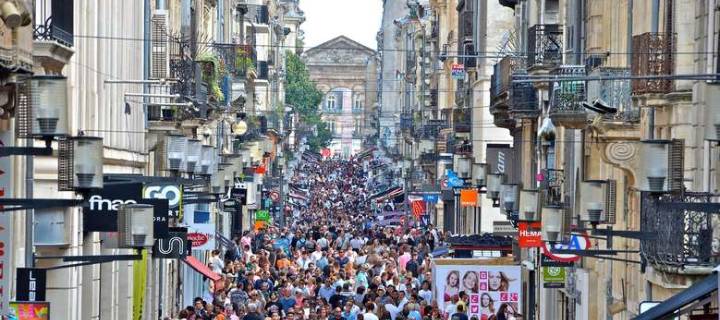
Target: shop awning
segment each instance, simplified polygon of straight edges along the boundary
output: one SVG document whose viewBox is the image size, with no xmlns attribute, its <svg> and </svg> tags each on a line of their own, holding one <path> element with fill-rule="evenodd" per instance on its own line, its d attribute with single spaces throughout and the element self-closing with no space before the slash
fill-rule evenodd
<svg viewBox="0 0 720 320">
<path fill-rule="evenodd" d="M 666 300 L 660 304 L 637 316 L 634 320 L 646 320 L 661 319 L 678 311 L 681 312 L 677 315 L 690 312 L 693 308 L 687 310 L 682 310 L 696 302 L 701 301 L 709 297 L 714 291 L 718 290 L 718 273 L 714 271 L 711 275 L 696 283 L 690 287 Z"/>
<path fill-rule="evenodd" d="M 186 264 L 199 273 L 210 279 L 214 281 L 220 280 L 221 276 L 213 271 L 207 266 L 193 256 L 186 256 L 183 260 Z"/>
</svg>

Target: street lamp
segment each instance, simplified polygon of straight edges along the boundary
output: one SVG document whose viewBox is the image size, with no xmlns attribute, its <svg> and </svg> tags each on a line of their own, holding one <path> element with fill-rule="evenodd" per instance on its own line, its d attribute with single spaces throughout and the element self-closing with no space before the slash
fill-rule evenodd
<svg viewBox="0 0 720 320">
<path fill-rule="evenodd" d="M 638 171 L 637 188 L 642 191 L 653 192 L 655 193 L 668 191 L 666 180 L 668 176 L 668 158 L 670 141 L 666 140 L 646 140 L 640 142 L 639 161 L 642 165 L 640 166 Z"/>
<path fill-rule="evenodd" d="M 185 165 L 183 169 L 188 173 L 195 173 L 197 164 L 199 164 L 202 152 L 202 144 L 200 140 L 196 139 L 189 139 L 186 150 L 185 155 L 184 163 Z"/>
<path fill-rule="evenodd" d="M 499 196 L 501 189 L 501 185 L 503 181 L 503 175 L 498 173 L 493 174 L 487 174 L 487 184 L 486 188 L 487 192 L 487 196 L 493 201 L 493 207 L 499 207 Z"/>
<path fill-rule="evenodd" d="M 35 76 L 29 80 L 29 88 L 30 92 L 29 99 L 31 127 L 30 135 L 35 138 L 42 139 L 47 141 L 55 137 L 68 135 L 67 112 L 67 94 L 68 90 L 67 83 L 67 78 L 62 76 Z"/>
<path fill-rule="evenodd" d="M 170 134 L 166 136 L 167 164 L 167 169 L 173 171 L 179 171 L 183 163 L 184 155 L 188 140 L 186 137 L 180 134 Z"/>
<path fill-rule="evenodd" d="M 457 167 L 458 177 L 463 178 L 469 178 L 471 173 L 471 158 L 463 156 L 459 156 L 461 157 L 456 157 L 457 161 Z"/>
<path fill-rule="evenodd" d="M 477 187 L 480 188 L 486 186 L 487 172 L 487 168 L 488 168 L 487 164 L 483 163 L 473 163 L 472 168 L 472 174 L 473 180 L 474 180 Z"/>
<path fill-rule="evenodd" d="M 124 204 L 118 210 L 118 247 L 125 248 L 152 247 L 154 243 L 153 231 L 154 209 L 153 205 L 141 204 Z"/>
<path fill-rule="evenodd" d="M 501 207 L 510 217 L 513 212 L 517 212 L 517 208 L 519 193 L 519 184 L 501 184 Z"/>
<path fill-rule="evenodd" d="M 564 208 L 561 206 L 546 206 L 542 208 L 542 227 L 541 225 L 542 240 L 548 242 L 557 242 L 562 241 L 562 236 L 563 216 Z"/>
<path fill-rule="evenodd" d="M 523 221 L 530 222 L 540 221 L 540 217 L 538 214 L 539 199 L 538 197 L 539 193 L 538 190 L 534 190 L 522 189 L 519 194 L 519 221 Z"/>
<path fill-rule="evenodd" d="M 590 180 L 581 182 L 580 187 L 580 220 L 589 222 L 594 226 L 595 226 L 604 220 L 606 204 L 606 195 L 607 181 L 599 180 Z"/>
<path fill-rule="evenodd" d="M 216 162 L 215 149 L 214 147 L 207 145 L 203 145 L 201 149 L 201 155 L 200 166 L 197 168 L 196 173 L 202 175 L 212 175 L 216 169 L 215 162 Z"/>
<path fill-rule="evenodd" d="M 103 185 L 103 139 L 99 137 L 80 136 L 71 138 L 73 149 L 73 179 L 72 185 L 74 189 L 84 191 L 94 189 L 102 189 Z"/>
</svg>

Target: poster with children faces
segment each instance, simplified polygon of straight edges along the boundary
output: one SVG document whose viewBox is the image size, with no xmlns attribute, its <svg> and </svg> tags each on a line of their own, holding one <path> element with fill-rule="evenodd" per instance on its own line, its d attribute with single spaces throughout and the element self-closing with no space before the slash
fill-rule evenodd
<svg viewBox="0 0 720 320">
<path fill-rule="evenodd" d="M 505 319 L 521 319 L 522 297 L 522 291 L 521 270 L 519 266 L 509 265 L 495 265 L 491 266 L 475 265 L 436 265 L 434 276 L 435 292 L 438 305 L 443 312 L 448 313 L 454 309 L 452 304 L 456 305 L 461 296 L 467 295 L 464 303 L 467 307 L 466 312 L 469 318 L 475 316 L 480 320 Z"/>
</svg>

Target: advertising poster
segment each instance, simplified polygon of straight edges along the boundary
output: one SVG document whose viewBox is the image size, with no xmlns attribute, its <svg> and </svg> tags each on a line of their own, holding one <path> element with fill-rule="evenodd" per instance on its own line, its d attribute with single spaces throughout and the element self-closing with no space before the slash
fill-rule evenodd
<svg viewBox="0 0 720 320">
<path fill-rule="evenodd" d="M 187 231 L 187 239 L 191 242 L 192 250 L 211 250 L 215 249 L 215 237 L 216 229 L 215 222 L 207 205 L 202 205 L 202 210 L 198 209 L 199 205 L 197 204 L 185 205 L 184 212 L 185 212 L 188 224 Z"/>
<path fill-rule="evenodd" d="M 147 251 L 142 251 L 142 259 L 138 261 L 134 261 L 133 266 L 133 320 L 143 320 L 143 309 L 145 297 L 145 290 L 147 286 L 146 280 L 147 274 L 147 268 L 148 258 Z"/>
<path fill-rule="evenodd" d="M 434 262 L 433 271 L 435 296 L 441 312 L 449 318 L 453 302 L 459 299 L 460 292 L 466 293 L 468 297 L 466 303 L 468 307 L 467 314 L 469 318 L 476 317 L 480 320 L 501 319 L 522 319 L 520 312 L 522 308 L 522 290 L 521 267 L 514 265 L 482 265 L 488 260 L 472 259 L 441 259 Z"/>
<path fill-rule="evenodd" d="M 15 317 L 10 319 L 26 320 L 50 320 L 49 314 L 50 304 L 49 302 L 10 302 L 9 306 L 11 315 Z"/>
</svg>

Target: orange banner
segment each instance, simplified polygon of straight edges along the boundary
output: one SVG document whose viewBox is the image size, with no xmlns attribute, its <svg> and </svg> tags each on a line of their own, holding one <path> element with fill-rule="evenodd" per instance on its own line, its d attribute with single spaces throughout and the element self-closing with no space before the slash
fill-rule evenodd
<svg viewBox="0 0 720 320">
<path fill-rule="evenodd" d="M 460 193 L 460 203 L 462 207 L 473 207 L 477 206 L 478 197 L 478 193 L 477 189 L 462 189 Z"/>
</svg>

